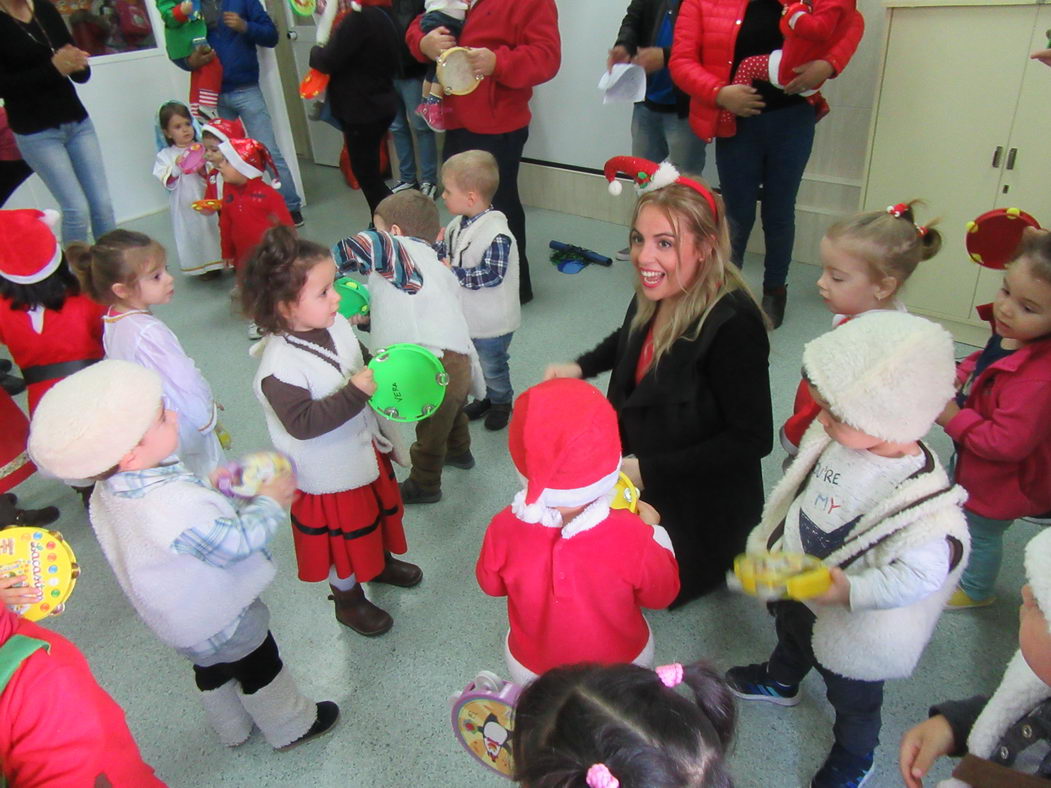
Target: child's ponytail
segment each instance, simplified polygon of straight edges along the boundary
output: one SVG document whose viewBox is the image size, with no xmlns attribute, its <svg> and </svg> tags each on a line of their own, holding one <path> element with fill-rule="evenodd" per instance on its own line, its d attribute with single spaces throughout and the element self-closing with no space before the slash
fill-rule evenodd
<svg viewBox="0 0 1051 788">
<path fill-rule="evenodd" d="M 156 241 L 143 233 L 122 229 L 118 229 L 105 234 L 92 245 L 81 242 L 75 242 L 69 246 L 66 253 L 71 267 L 86 294 L 101 305 L 113 305 L 119 300 L 112 289 L 117 283 L 131 288 L 138 278 L 145 273 L 145 260 L 128 253 L 160 246 Z"/>
<path fill-rule="evenodd" d="M 319 244 L 298 238 L 294 228 L 278 225 L 267 230 L 259 244 L 252 250 L 245 264 L 241 293 L 241 305 L 244 314 L 256 323 L 263 332 L 273 334 L 291 330 L 280 306 L 295 303 L 310 271 L 316 263 L 329 257 L 329 250 Z"/>
</svg>

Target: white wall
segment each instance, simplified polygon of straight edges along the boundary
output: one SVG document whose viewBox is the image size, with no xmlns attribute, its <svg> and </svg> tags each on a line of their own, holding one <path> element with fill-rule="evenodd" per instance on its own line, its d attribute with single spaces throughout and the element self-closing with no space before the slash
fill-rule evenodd
<svg viewBox="0 0 1051 788">
<path fill-rule="evenodd" d="M 92 77 L 87 84 L 77 86 L 78 93 L 96 128 L 101 145 L 105 168 L 118 223 L 169 208 L 167 193 L 151 175 L 156 151 L 154 129 L 159 106 L 170 99 L 187 100 L 189 76 L 169 61 L 163 47 L 163 25 L 153 3 L 148 3 L 151 19 L 161 45 L 156 49 L 91 58 Z M 261 82 L 274 123 L 279 145 L 293 171 L 294 179 L 302 194 L 299 172 L 273 50 L 260 49 Z M 57 207 L 57 203 L 39 178 L 34 175 L 17 190 L 4 207 L 9 209 Z"/>
</svg>

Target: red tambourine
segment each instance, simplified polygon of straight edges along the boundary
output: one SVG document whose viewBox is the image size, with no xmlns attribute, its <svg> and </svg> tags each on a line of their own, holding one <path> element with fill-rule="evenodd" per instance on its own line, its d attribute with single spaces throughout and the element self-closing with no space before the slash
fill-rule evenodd
<svg viewBox="0 0 1051 788">
<path fill-rule="evenodd" d="M 984 267 L 998 270 L 1005 268 L 1012 258 L 1020 243 L 1024 231 L 1028 226 L 1040 230 L 1040 225 L 1034 217 L 1017 208 L 1002 208 L 989 211 L 968 222 L 966 228 L 966 248 L 972 260 Z"/>
</svg>

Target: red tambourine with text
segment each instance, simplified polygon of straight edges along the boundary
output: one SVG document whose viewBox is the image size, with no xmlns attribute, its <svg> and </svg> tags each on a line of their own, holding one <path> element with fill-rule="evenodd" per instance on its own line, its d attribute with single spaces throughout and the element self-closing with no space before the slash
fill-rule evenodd
<svg viewBox="0 0 1051 788">
<path fill-rule="evenodd" d="M 1001 208 L 986 212 L 966 224 L 966 247 L 971 259 L 983 267 L 999 270 L 1005 268 L 1012 258 L 1020 244 L 1024 230 L 1028 227 L 1040 229 L 1040 225 L 1033 216 L 1017 208 Z"/>
</svg>

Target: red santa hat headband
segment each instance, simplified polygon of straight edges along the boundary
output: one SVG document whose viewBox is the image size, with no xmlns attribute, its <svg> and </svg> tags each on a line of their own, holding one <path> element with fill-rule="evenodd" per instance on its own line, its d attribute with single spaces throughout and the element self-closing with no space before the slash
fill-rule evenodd
<svg viewBox="0 0 1051 788">
<path fill-rule="evenodd" d="M 260 178 L 268 167 L 272 174 L 271 186 L 276 189 L 280 189 L 280 183 L 277 170 L 269 151 L 263 143 L 253 139 L 240 139 L 232 138 L 219 143 L 219 150 L 231 165 L 239 172 L 250 179 Z"/>
<path fill-rule="evenodd" d="M 20 209 L 0 211 L 0 276 L 14 284 L 29 285 L 41 282 L 57 270 L 63 258 L 62 249 L 53 232 L 59 218 L 58 212 L 51 210 Z"/>
<path fill-rule="evenodd" d="M 615 196 L 621 194 L 622 186 L 616 179 L 617 173 L 622 173 L 634 179 L 636 191 L 641 194 L 656 190 L 672 184 L 681 184 L 698 192 L 707 202 L 714 220 L 718 220 L 719 214 L 716 201 L 712 192 L 700 182 L 680 175 L 679 171 L 667 160 L 659 164 L 645 159 L 629 156 L 617 156 L 609 159 L 604 166 L 604 175 L 609 182 L 609 192 Z"/>
<path fill-rule="evenodd" d="M 247 136 L 242 122 L 238 119 L 215 118 L 202 128 L 202 133 L 208 133 L 224 142 L 231 138 L 243 138 Z"/>
</svg>

